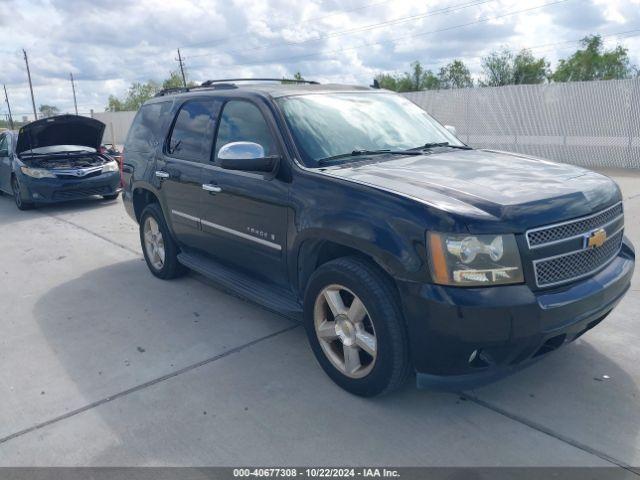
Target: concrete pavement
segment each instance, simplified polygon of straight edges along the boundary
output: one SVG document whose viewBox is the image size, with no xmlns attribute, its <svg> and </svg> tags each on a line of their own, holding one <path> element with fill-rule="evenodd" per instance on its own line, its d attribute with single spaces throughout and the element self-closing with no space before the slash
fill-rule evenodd
<svg viewBox="0 0 640 480">
<path fill-rule="evenodd" d="M 640 465 L 639 410 L 640 370 L 640 285 L 637 272 L 631 291 L 607 320 L 576 342 L 530 368 L 500 382 L 462 395 L 418 391 L 410 383 L 398 394 L 371 400 L 353 397 L 333 385 L 316 364 L 301 327 L 288 320 L 214 288 L 203 278 L 195 274 L 167 283 L 151 277 L 141 257 L 137 229 L 118 202 L 86 201 L 19 213 L 8 197 L 0 199 L 0 466 L 219 465 L 398 465 L 543 466 Z M 620 183 L 625 197 L 627 234 L 640 246 L 640 174 L 611 172 Z"/>
</svg>

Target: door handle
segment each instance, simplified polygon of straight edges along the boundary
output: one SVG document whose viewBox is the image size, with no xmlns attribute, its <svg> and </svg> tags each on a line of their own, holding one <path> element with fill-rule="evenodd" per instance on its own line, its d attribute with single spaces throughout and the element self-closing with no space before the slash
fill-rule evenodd
<svg viewBox="0 0 640 480">
<path fill-rule="evenodd" d="M 203 190 L 215 193 L 218 193 L 222 191 L 222 188 L 218 186 L 210 184 L 202 184 L 202 188 Z"/>
<path fill-rule="evenodd" d="M 170 176 L 170 174 L 164 171 L 156 171 L 155 174 L 156 177 L 163 179 L 169 178 Z"/>
</svg>

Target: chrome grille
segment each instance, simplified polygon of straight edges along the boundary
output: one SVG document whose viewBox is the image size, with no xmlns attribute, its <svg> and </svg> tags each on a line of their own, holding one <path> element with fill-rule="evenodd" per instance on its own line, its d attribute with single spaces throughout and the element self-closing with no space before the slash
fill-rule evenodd
<svg viewBox="0 0 640 480">
<path fill-rule="evenodd" d="M 539 287 L 547 287 L 569 282 L 590 275 L 606 265 L 611 260 L 616 256 L 621 247 L 623 235 L 623 230 L 621 229 L 609 238 L 601 247 L 577 251 L 544 259 L 534 261 L 534 266 L 536 282 Z"/>
<path fill-rule="evenodd" d="M 580 236 L 614 221 L 623 215 L 623 207 L 621 202 L 612 207 L 590 216 L 559 224 L 534 229 L 527 231 L 527 241 L 530 248 L 537 248 L 548 244 L 555 243 Z"/>
</svg>

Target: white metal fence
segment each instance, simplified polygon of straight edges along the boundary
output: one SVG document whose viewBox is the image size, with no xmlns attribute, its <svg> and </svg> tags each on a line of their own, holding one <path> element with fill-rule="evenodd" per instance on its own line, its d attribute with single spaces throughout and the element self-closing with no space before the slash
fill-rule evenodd
<svg viewBox="0 0 640 480">
<path fill-rule="evenodd" d="M 103 137 L 103 143 L 114 143 L 117 145 L 123 145 L 125 141 L 130 127 L 137 112 L 135 111 L 122 111 L 118 112 L 93 112 L 92 117 L 106 124 L 106 128 Z"/>
<path fill-rule="evenodd" d="M 527 85 L 413 92 L 404 95 L 422 107 L 442 123 L 455 126 L 461 139 L 472 146 L 518 152 L 589 167 L 607 167 L 640 168 L 640 77 L 635 79 L 536 85 Z"/>
</svg>

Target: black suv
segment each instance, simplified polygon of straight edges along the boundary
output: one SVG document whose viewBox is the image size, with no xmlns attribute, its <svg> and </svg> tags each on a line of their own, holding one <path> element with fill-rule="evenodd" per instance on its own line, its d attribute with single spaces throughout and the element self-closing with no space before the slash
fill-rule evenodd
<svg viewBox="0 0 640 480">
<path fill-rule="evenodd" d="M 339 385 L 354 394 L 370 396 L 394 390 L 416 371 L 419 386 L 458 388 L 495 379 L 579 337 L 606 317 L 629 288 L 636 255 L 624 232 L 623 204 L 619 187 L 609 178 L 587 170 L 517 154 L 471 149 L 407 98 L 384 90 L 348 86 L 271 82 L 207 81 L 200 87 L 162 93 L 142 106 L 131 128 L 124 152 L 125 204 L 130 215 L 139 222 L 142 247 L 150 271 L 159 278 L 170 279 L 192 269 L 215 280 L 220 285 L 280 313 L 303 320 L 312 349 L 324 371 Z"/>
</svg>

